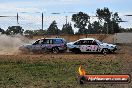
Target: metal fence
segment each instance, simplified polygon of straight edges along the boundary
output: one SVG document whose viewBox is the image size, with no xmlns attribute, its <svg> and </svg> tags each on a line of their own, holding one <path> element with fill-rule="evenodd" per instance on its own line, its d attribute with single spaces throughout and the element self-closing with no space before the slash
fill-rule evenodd
<svg viewBox="0 0 132 88">
<path fill-rule="evenodd" d="M 114 35 L 114 41 L 117 43 L 132 43 L 132 33 L 118 33 Z"/>
</svg>

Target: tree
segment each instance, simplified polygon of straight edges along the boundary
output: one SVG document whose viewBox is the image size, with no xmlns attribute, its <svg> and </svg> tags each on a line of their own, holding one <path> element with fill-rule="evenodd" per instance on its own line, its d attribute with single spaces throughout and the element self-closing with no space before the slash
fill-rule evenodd
<svg viewBox="0 0 132 88">
<path fill-rule="evenodd" d="M 41 30 L 34 30 L 33 35 L 36 35 L 41 36 L 46 35 L 46 30 L 45 30 L 39 29 Z"/>
<path fill-rule="evenodd" d="M 74 34 L 74 31 L 73 31 L 71 23 L 70 23 L 63 25 L 62 29 L 61 34 Z"/>
<path fill-rule="evenodd" d="M 117 12 L 113 13 L 112 16 L 111 21 L 112 33 L 117 33 L 121 31 L 119 25 L 119 24 L 122 20 L 119 16 Z"/>
<path fill-rule="evenodd" d="M 33 35 L 34 33 L 34 31 L 32 30 L 27 30 L 23 33 L 26 35 Z"/>
<path fill-rule="evenodd" d="M 46 35 L 46 30 L 39 29 L 41 30 L 33 30 L 35 31 L 31 30 L 27 30 L 23 33 L 26 35 L 32 35 L 30 36 L 35 35 L 39 36 Z"/>
<path fill-rule="evenodd" d="M 85 34 L 86 32 L 85 33 L 87 24 L 88 23 L 90 22 L 90 16 L 85 13 L 81 12 L 78 12 L 80 13 L 74 14 L 72 16 L 72 21 L 75 22 L 74 26 L 75 28 L 79 28 L 79 29 L 78 33 L 81 34 Z"/>
<path fill-rule="evenodd" d="M 52 35 L 59 35 L 60 34 L 60 30 L 58 29 L 56 21 L 54 20 L 50 25 L 47 31 L 47 34 Z"/>
<path fill-rule="evenodd" d="M 96 10 L 96 15 L 98 17 L 101 26 L 102 25 L 104 27 L 101 29 L 103 33 L 109 33 L 109 31 L 112 29 L 109 29 L 110 26 L 110 18 L 111 18 L 111 15 L 112 13 L 109 10 L 108 8 L 105 7 L 103 9 L 98 9 Z M 104 22 L 102 23 L 102 22 Z M 105 23 L 103 24 L 103 23 Z"/>
<path fill-rule="evenodd" d="M 5 30 L 0 28 L 0 34 L 5 34 Z"/>
<path fill-rule="evenodd" d="M 10 28 L 10 25 L 6 31 L 6 34 L 9 35 L 10 35 L 23 34 L 24 29 L 21 28 L 23 27 L 17 26 L 11 26 Z"/>
<path fill-rule="evenodd" d="M 120 32 L 128 32 L 132 33 L 132 28 L 120 28 Z"/>
<path fill-rule="evenodd" d="M 88 29 L 86 30 L 85 31 L 86 34 L 92 34 L 92 32 L 93 28 L 91 23 L 88 24 Z"/>
<path fill-rule="evenodd" d="M 111 14 L 112 14 L 109 10 L 108 8 L 104 7 L 103 9 L 99 9 L 99 7 L 96 11 L 96 15 L 100 21 L 104 20 L 106 23 L 110 22 Z"/>
<path fill-rule="evenodd" d="M 103 30 L 100 29 L 102 28 L 99 22 L 98 21 L 94 21 L 92 24 L 92 28 L 91 33 L 94 34 L 102 33 Z"/>
<path fill-rule="evenodd" d="M 132 28 L 127 28 L 127 30 L 126 28 L 127 32 L 132 32 Z"/>
<path fill-rule="evenodd" d="M 100 25 L 103 26 L 101 30 L 103 30 L 103 33 L 116 33 L 120 31 L 119 22 L 120 24 L 121 19 L 118 15 L 118 14 L 116 11 L 115 13 L 109 12 L 111 11 L 107 8 L 105 7 L 102 9 L 97 9 L 96 12 L 96 16 L 98 17 Z"/>
</svg>

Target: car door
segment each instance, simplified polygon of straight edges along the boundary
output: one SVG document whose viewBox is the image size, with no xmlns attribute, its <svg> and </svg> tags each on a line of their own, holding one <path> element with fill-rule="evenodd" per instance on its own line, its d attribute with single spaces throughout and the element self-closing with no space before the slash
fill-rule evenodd
<svg viewBox="0 0 132 88">
<path fill-rule="evenodd" d="M 32 45 L 32 50 L 33 52 L 40 51 L 41 50 L 42 40 L 38 40 L 33 44 Z"/>
<path fill-rule="evenodd" d="M 51 49 L 53 43 L 52 39 L 43 39 L 42 45 L 41 46 L 41 50 L 47 50 Z"/>
<path fill-rule="evenodd" d="M 65 44 L 63 40 L 61 39 L 53 39 L 54 48 L 55 47 L 57 47 L 62 50 L 65 48 Z"/>
<path fill-rule="evenodd" d="M 83 52 L 94 52 L 94 51 L 96 48 L 92 43 L 93 40 L 81 40 L 80 42 L 80 46 L 79 47 L 82 53 Z"/>
<path fill-rule="evenodd" d="M 98 52 L 99 48 L 99 47 L 96 41 L 94 40 L 88 40 L 87 43 L 87 52 Z"/>
<path fill-rule="evenodd" d="M 53 45 L 53 39 L 47 39 L 46 44 L 47 45 L 45 45 L 47 50 L 51 50 Z"/>
<path fill-rule="evenodd" d="M 81 51 L 82 52 L 87 52 L 87 40 L 80 40 L 79 43 L 79 48 Z"/>
</svg>

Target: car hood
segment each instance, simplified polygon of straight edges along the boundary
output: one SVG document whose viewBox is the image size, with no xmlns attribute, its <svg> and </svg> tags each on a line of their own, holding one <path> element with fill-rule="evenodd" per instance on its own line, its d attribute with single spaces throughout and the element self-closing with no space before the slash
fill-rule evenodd
<svg viewBox="0 0 132 88">
<path fill-rule="evenodd" d="M 114 47 L 117 46 L 113 44 L 103 43 L 99 45 L 109 46 L 112 47 L 110 46 Z"/>
<path fill-rule="evenodd" d="M 26 44 L 23 46 L 28 46 L 33 44 Z"/>
<path fill-rule="evenodd" d="M 33 44 L 24 44 L 26 45 L 22 45 L 18 48 L 25 48 L 31 46 Z"/>
<path fill-rule="evenodd" d="M 71 42 L 67 43 L 67 45 L 71 45 L 75 43 L 74 42 Z"/>
<path fill-rule="evenodd" d="M 75 47 L 74 42 L 69 42 L 68 44 L 67 42 L 67 47 L 70 48 L 74 48 Z"/>
</svg>

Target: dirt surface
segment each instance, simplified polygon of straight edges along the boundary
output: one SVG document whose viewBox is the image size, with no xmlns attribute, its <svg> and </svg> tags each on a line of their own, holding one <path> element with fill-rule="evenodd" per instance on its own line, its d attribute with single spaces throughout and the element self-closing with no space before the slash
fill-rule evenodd
<svg viewBox="0 0 132 88">
<path fill-rule="evenodd" d="M 119 59 L 121 61 L 122 65 L 120 69 L 121 69 L 121 74 L 128 74 L 132 75 L 132 44 L 128 44 L 130 45 L 121 45 L 117 48 L 119 48 L 117 52 L 113 54 L 107 54 L 107 55 L 86 53 L 80 54 L 66 53 L 54 54 L 50 53 L 44 54 L 23 54 L 17 53 L 13 55 L 14 54 L 10 55 L 8 54 L 4 55 L 0 55 L 0 59 L 6 61 L 6 60 L 9 61 L 9 60 L 12 61 L 19 61 L 23 60 L 27 62 L 31 62 L 29 63 L 35 62 L 41 60 L 49 60 L 56 59 L 56 60 L 60 59 L 64 60 L 62 59 L 68 60 L 73 59 L 71 60 L 86 59 L 97 59 L 103 61 L 113 61 Z M 102 88 L 132 88 L 132 83 L 128 83 L 130 84 L 121 84 L 117 85 L 117 84 L 108 85 L 104 85 L 104 87 L 103 87 L 102 86 L 98 88 Z"/>
<path fill-rule="evenodd" d="M 124 69 L 121 71 L 126 72 L 132 72 L 132 44 L 128 44 L 130 45 L 119 45 L 118 47 L 118 51 L 115 51 L 117 52 L 113 54 L 109 54 L 105 55 L 101 54 L 85 53 L 78 54 L 70 53 L 71 52 L 63 53 L 55 54 L 48 52 L 50 53 L 40 54 L 31 54 L 33 53 L 27 54 L 23 54 L 19 52 L 18 52 L 11 54 L 5 53 L 7 54 L 0 55 L 1 60 L 3 58 L 5 60 L 14 60 L 12 61 L 23 60 L 33 62 L 41 60 L 58 59 L 68 59 L 66 60 L 75 59 L 73 60 L 82 59 L 90 59 L 92 58 L 101 60 L 105 61 L 110 60 L 120 59 L 123 63 L 124 65 L 122 69 Z M 127 71 L 124 71 L 125 70 Z"/>
</svg>

